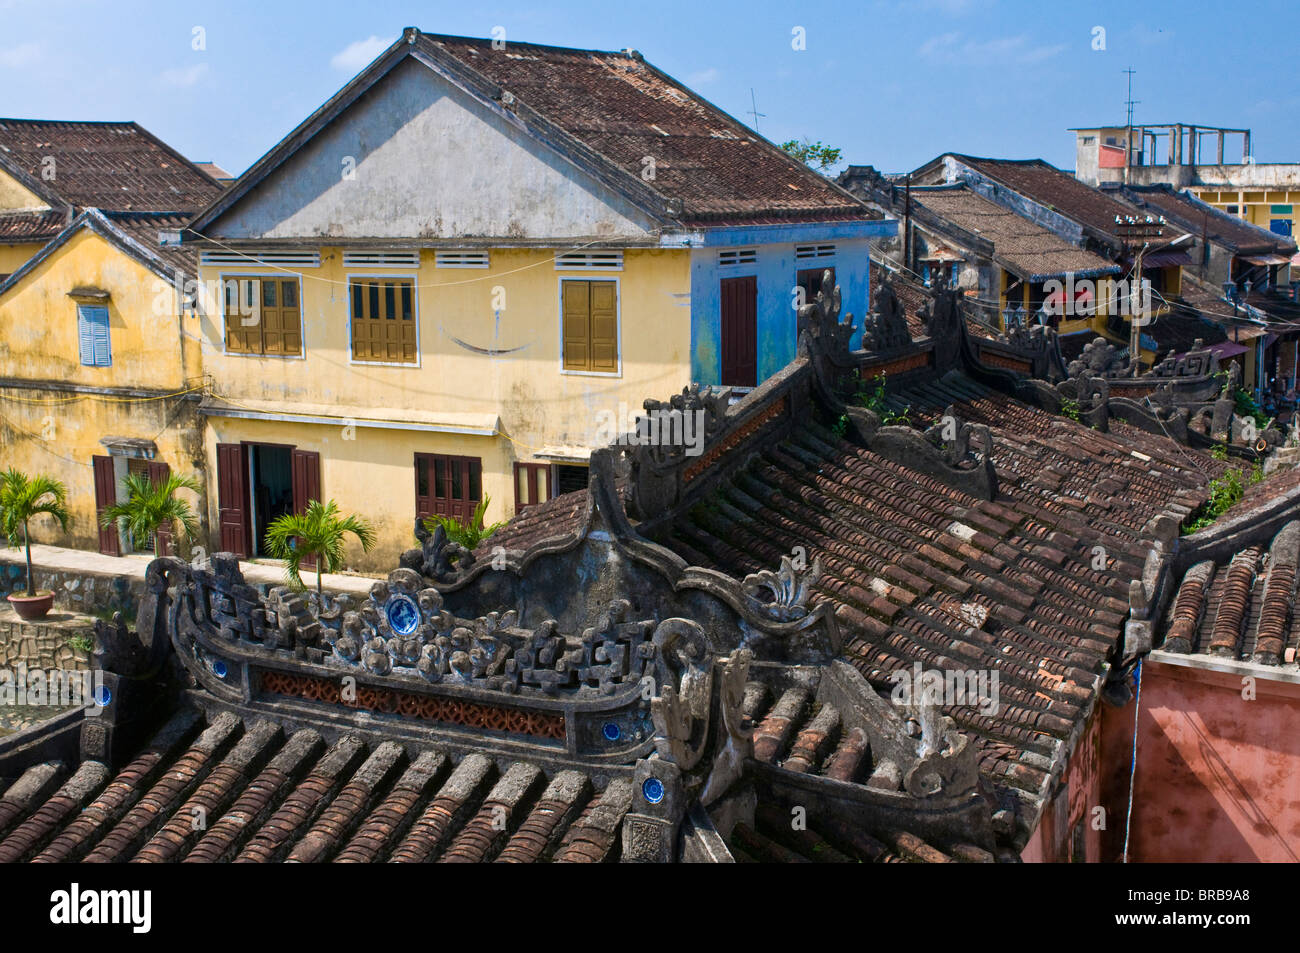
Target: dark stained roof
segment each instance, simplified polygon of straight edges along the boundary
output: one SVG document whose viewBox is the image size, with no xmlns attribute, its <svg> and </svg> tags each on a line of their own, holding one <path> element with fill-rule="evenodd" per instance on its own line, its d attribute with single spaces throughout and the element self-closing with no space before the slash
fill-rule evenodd
<svg viewBox="0 0 1300 953">
<path fill-rule="evenodd" d="M 1242 253 L 1272 251 L 1289 256 L 1296 253 L 1296 242 L 1292 237 L 1278 235 L 1208 205 L 1187 192 L 1179 191 L 1168 185 L 1129 186 L 1124 189 L 1125 196 L 1140 208 L 1148 207 L 1200 238 L 1203 233 L 1213 242 Z"/>
<path fill-rule="evenodd" d="M 163 230 L 181 230 L 190 216 L 163 212 L 157 213 L 114 212 L 105 216 L 126 234 L 159 258 L 170 268 L 190 277 L 197 276 L 197 253 L 193 246 L 163 245 L 159 244 L 159 232 Z"/>
<path fill-rule="evenodd" d="M 288 732 L 268 720 L 247 721 L 229 712 L 210 717 L 182 708 L 116 776 L 100 761 L 84 760 L 75 772 L 34 785 L 32 774 L 62 773 L 62 766 L 37 765 L 0 797 L 0 861 L 275 862 L 482 862 L 598 862 L 618 858 L 621 821 L 632 805 L 632 782 L 626 778 L 597 780 L 577 770 L 546 771 L 524 760 L 502 765 L 478 752 L 461 756 L 434 748 L 411 751 L 392 741 L 369 745 L 358 736 L 346 734 L 330 744 L 312 728 Z M 200 808 L 209 825 L 196 832 L 194 821 Z M 43 799 L 31 796 L 34 789 L 50 790 L 51 782 L 60 785 Z"/>
<path fill-rule="evenodd" d="M 956 159 L 994 180 L 1082 224 L 1110 235 L 1117 235 L 1114 217 L 1134 214 L 1134 207 L 1104 192 L 1091 187 L 1040 159 L 1022 160 L 1006 160 L 982 158 L 953 154 Z"/>
<path fill-rule="evenodd" d="M 71 122 L 44 120 L 0 119 L 0 169 L 9 168 L 27 176 L 30 182 L 76 208 L 94 207 L 114 211 L 196 211 L 212 201 L 222 191 L 220 186 L 188 160 L 134 122 Z M 54 179 L 45 179 L 42 174 L 50 157 L 54 160 Z"/>
<path fill-rule="evenodd" d="M 965 186 L 912 190 L 912 200 L 959 226 L 994 243 L 994 259 L 1009 271 L 1024 279 L 1039 280 L 1071 272 L 1081 277 L 1118 272 L 1118 267 L 1113 262 L 1070 243 L 1048 230 L 976 194 Z"/>
<path fill-rule="evenodd" d="M 423 34 L 418 45 L 436 47 L 488 79 L 629 174 L 641 177 L 645 156 L 655 156 L 654 190 L 667 198 L 682 200 L 684 218 L 708 223 L 855 220 L 879 217 L 823 176 L 817 174 L 635 54 L 572 49 L 512 42 L 503 50 L 494 50 L 490 40 Z"/>
<path fill-rule="evenodd" d="M 897 271 L 891 271 L 894 289 L 905 314 L 909 332 L 914 339 L 926 336 L 928 333 L 920 316 L 921 310 L 927 306 L 931 300 L 929 290 L 920 282 Z M 986 308 L 978 309 L 972 307 L 966 317 L 967 331 L 972 334 L 984 337 L 995 337 L 995 332 L 992 326 L 981 323 L 971 315 L 981 313 L 992 315 L 992 311 Z M 883 266 L 872 260 L 869 266 L 870 298 L 874 303 L 884 272 Z"/>
<path fill-rule="evenodd" d="M 16 244 L 47 241 L 64 228 L 67 223 L 65 212 L 58 210 L 15 212 L 0 212 L 0 244 Z"/>
<path fill-rule="evenodd" d="M 1222 326 L 1201 315 L 1199 310 L 1174 300 L 1169 314 L 1161 316 L 1142 329 L 1142 333 L 1156 341 L 1158 355 L 1162 358 L 1169 350 L 1180 355 L 1192 349 L 1198 339 L 1206 346 L 1211 346 L 1227 340 L 1227 335 Z"/>
</svg>

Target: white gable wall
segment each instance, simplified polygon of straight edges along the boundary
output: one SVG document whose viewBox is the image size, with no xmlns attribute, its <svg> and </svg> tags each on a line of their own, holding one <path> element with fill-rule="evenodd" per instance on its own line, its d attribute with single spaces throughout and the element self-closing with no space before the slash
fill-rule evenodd
<svg viewBox="0 0 1300 953">
<path fill-rule="evenodd" d="M 497 238 L 517 240 L 560 238 L 644 238 L 655 226 L 641 211 L 420 63 L 408 57 L 207 229 L 209 235 L 227 238 Z M 348 164 L 354 168 L 350 179 L 343 176 Z"/>
</svg>

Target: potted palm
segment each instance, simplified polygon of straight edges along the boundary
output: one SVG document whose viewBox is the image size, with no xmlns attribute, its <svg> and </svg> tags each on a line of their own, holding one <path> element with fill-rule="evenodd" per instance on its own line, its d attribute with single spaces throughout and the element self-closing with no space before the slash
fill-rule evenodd
<svg viewBox="0 0 1300 953">
<path fill-rule="evenodd" d="M 155 556 L 163 556 L 164 535 L 173 533 L 178 522 L 182 527 L 188 543 L 197 537 L 199 530 L 197 518 L 189 502 L 176 496 L 177 491 L 184 489 L 197 493 L 201 491 L 201 485 L 195 477 L 169 473 L 166 477 L 156 482 L 146 476 L 135 474 L 128 475 L 125 480 L 127 501 L 104 507 L 100 517 L 101 524 L 106 527 L 120 521 L 132 539 L 140 541 L 153 537 Z"/>
<path fill-rule="evenodd" d="M 34 586 L 29 521 L 39 515 L 51 516 L 58 521 L 63 532 L 67 532 L 70 517 L 66 504 L 66 488 L 63 483 L 49 476 L 41 475 L 31 477 L 11 467 L 0 475 L 0 526 L 12 546 L 24 545 L 26 557 L 26 594 L 10 594 L 7 599 L 22 620 L 42 619 L 52 607 L 54 595 L 50 590 L 37 591 Z"/>
<path fill-rule="evenodd" d="M 343 566 L 345 535 L 351 533 L 367 553 L 376 542 L 376 534 L 369 524 L 359 517 L 342 515 L 335 501 L 320 502 L 312 499 L 303 513 L 284 514 L 269 525 L 265 538 L 268 550 L 273 557 L 283 561 L 288 582 L 296 589 L 302 589 L 301 570 L 310 559 L 316 559 L 317 604 L 321 605 L 323 573 L 336 572 Z"/>
<path fill-rule="evenodd" d="M 467 550 L 472 551 L 506 524 L 502 521 L 485 526 L 485 513 L 490 504 L 490 496 L 485 495 L 475 508 L 469 521 L 464 523 L 453 517 L 435 514 L 425 519 L 424 526 L 432 533 L 439 525 L 443 528 L 449 541 L 460 544 Z"/>
</svg>

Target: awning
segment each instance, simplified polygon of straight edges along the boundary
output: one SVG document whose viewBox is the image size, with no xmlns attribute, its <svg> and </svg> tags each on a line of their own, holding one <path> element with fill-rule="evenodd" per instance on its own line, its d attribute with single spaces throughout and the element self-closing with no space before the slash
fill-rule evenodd
<svg viewBox="0 0 1300 953">
<path fill-rule="evenodd" d="M 1245 261 L 1251 264 L 1261 266 L 1284 265 L 1290 264 L 1294 260 L 1284 256 L 1273 254 L 1275 255 L 1243 256 Z"/>
<path fill-rule="evenodd" d="M 1210 346 L 1205 349 L 1215 354 L 1221 359 L 1227 359 L 1245 353 L 1250 349 L 1243 345 L 1229 341 L 1225 341 Z"/>
<path fill-rule="evenodd" d="M 593 449 L 585 446 L 565 445 L 547 445 L 537 450 L 533 455 L 536 459 L 545 459 L 560 462 L 570 462 L 584 464 L 588 463 Z"/>
<path fill-rule="evenodd" d="M 1193 260 L 1187 252 L 1181 249 L 1168 249 L 1149 253 L 1143 256 L 1143 268 L 1162 267 L 1188 266 L 1193 264 Z M 1134 262 L 1134 258 L 1130 257 L 1128 261 L 1131 266 Z"/>
<path fill-rule="evenodd" d="M 315 404 L 249 399 L 227 400 L 217 397 L 205 397 L 199 404 L 199 413 L 209 416 L 316 424 L 327 426 L 451 433 L 481 436 L 496 436 L 500 431 L 499 415 L 489 413 L 424 412 L 395 408 L 356 408 L 330 404 Z"/>
</svg>

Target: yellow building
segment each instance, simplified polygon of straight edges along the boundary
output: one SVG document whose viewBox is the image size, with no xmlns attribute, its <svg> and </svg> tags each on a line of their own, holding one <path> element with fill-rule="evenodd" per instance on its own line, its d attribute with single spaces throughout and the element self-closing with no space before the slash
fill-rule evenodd
<svg viewBox="0 0 1300 953">
<path fill-rule="evenodd" d="M 815 287 L 828 267 L 857 314 L 867 308 L 866 239 L 893 228 L 854 199 L 627 51 L 606 53 L 428 35 L 411 30 L 251 168 L 177 237 L 199 250 L 204 368 L 212 385 L 200 408 L 213 487 L 210 515 L 222 549 L 249 556 L 262 554 L 267 523 L 317 497 L 372 521 L 382 542 L 372 553 L 348 552 L 353 569 L 385 568 L 414 543 L 414 520 L 436 513 L 467 520 L 477 503 L 490 497 L 489 522 L 586 483 L 589 452 L 627 431 L 646 396 L 670 397 L 693 382 L 751 387 L 793 358 L 796 340 L 792 290 Z"/>
<path fill-rule="evenodd" d="M 221 191 L 217 183 L 135 123 L 93 123 L 0 119 L 0 467 L 52 475 L 67 484 L 73 522 L 68 536 L 45 524 L 34 527 L 38 540 L 119 553 L 148 544 L 98 527 L 97 510 L 121 497 L 125 477 L 132 472 L 158 478 L 169 469 L 202 473 L 204 459 L 197 408 L 202 381 L 198 318 L 185 310 L 176 283 L 196 278 L 192 251 L 159 246 L 160 230 L 172 231 Z M 206 519 L 206 501 L 197 504 Z"/>
</svg>

